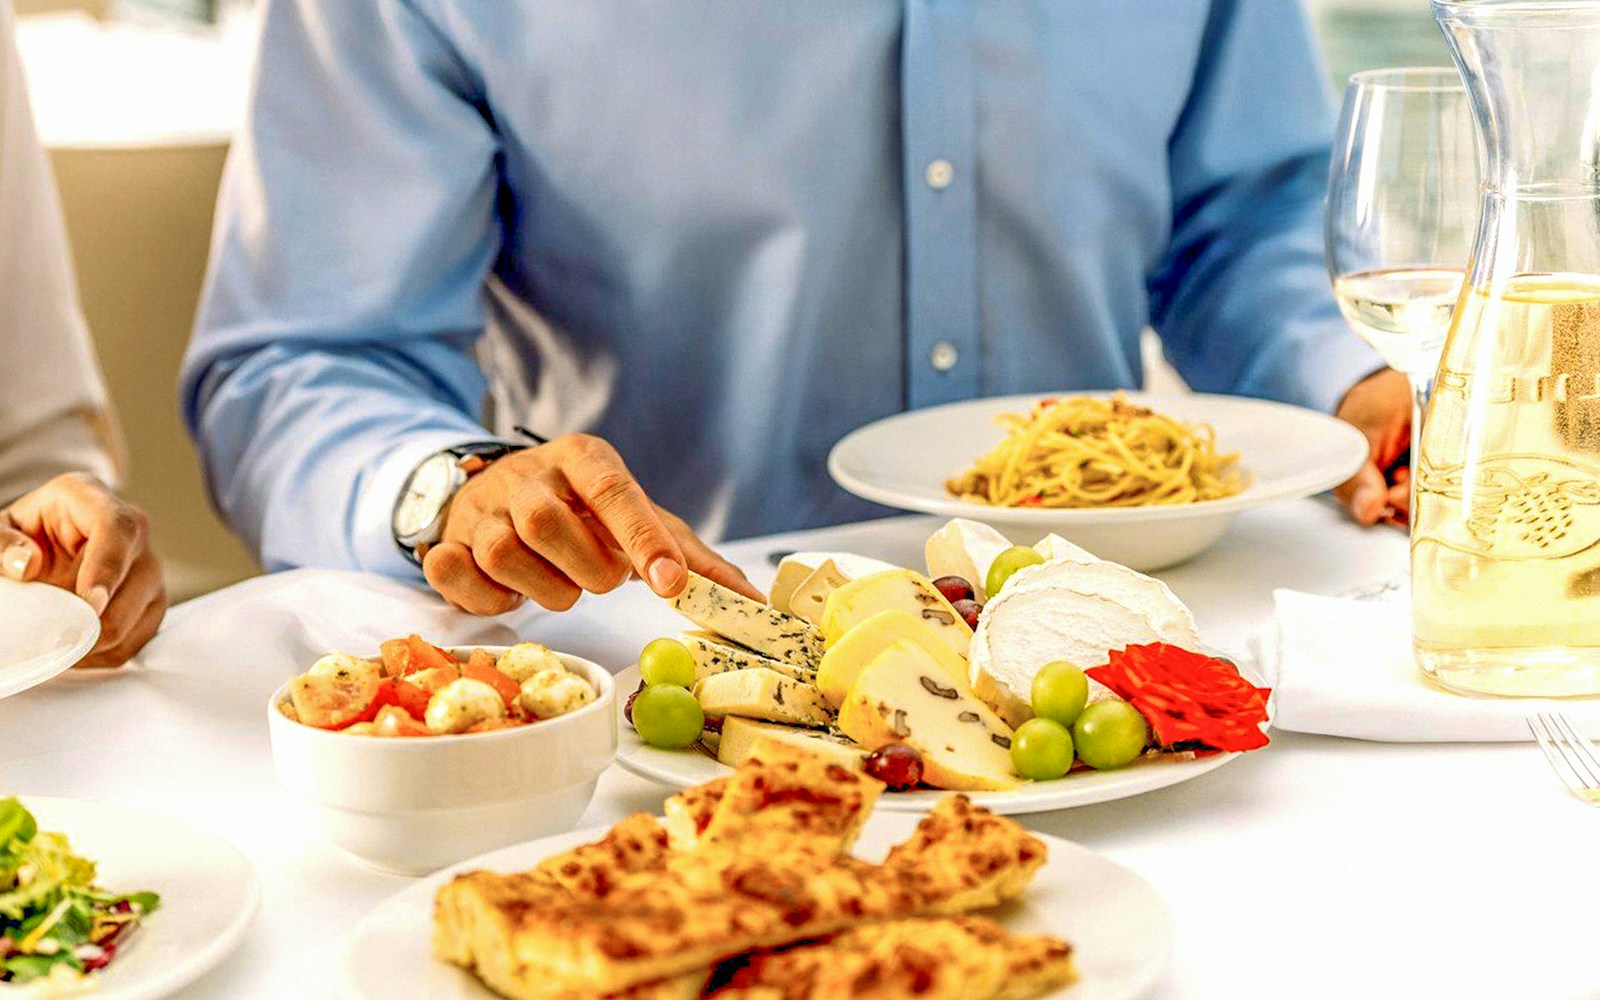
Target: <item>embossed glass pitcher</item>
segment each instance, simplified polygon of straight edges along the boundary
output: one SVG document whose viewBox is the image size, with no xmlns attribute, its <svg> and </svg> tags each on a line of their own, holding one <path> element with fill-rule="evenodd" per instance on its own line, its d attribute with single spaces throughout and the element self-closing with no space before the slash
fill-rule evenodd
<svg viewBox="0 0 1600 1000">
<path fill-rule="evenodd" d="M 1450 689 L 1480 695 L 1578 697 L 1600 695 L 1600 0 L 1432 0 L 1467 87 L 1479 125 L 1484 182 L 1481 214 L 1468 278 L 1457 306 L 1423 433 L 1412 544 L 1413 623 L 1416 655 L 1423 673 Z"/>
</svg>

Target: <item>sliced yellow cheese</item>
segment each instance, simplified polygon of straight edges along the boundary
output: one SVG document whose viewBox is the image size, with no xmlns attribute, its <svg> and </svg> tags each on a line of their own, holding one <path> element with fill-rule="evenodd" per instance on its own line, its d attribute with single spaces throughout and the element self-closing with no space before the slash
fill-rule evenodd
<svg viewBox="0 0 1600 1000">
<path fill-rule="evenodd" d="M 737 767 L 746 759 L 757 742 L 765 738 L 815 754 L 856 772 L 862 770 L 866 751 L 851 740 L 839 735 L 732 716 L 723 720 L 718 756 L 719 761 L 731 767 Z"/>
<path fill-rule="evenodd" d="M 811 683 L 815 681 L 815 671 L 768 657 L 732 643 L 708 632 L 687 632 L 678 638 L 689 650 L 696 666 L 696 681 L 714 674 L 736 670 L 760 668 L 771 669 L 800 681 Z"/>
<path fill-rule="evenodd" d="M 823 651 L 822 639 L 816 628 L 809 623 L 743 596 L 691 571 L 685 589 L 670 601 L 674 608 L 694 623 L 754 651 L 797 667 L 815 669 Z"/>
<path fill-rule="evenodd" d="M 803 726 L 824 727 L 832 720 L 833 713 L 815 686 L 798 681 L 772 670 L 755 668 L 713 674 L 697 682 L 692 692 L 707 716 L 735 716 Z"/>
<path fill-rule="evenodd" d="M 797 586 L 789 598 L 789 612 L 815 625 L 820 625 L 827 599 L 832 592 L 853 580 L 832 560 L 828 560 Z"/>
<path fill-rule="evenodd" d="M 852 581 L 835 590 L 828 596 L 821 626 L 822 634 L 828 644 L 838 641 L 849 630 L 874 615 L 886 610 L 901 610 L 927 622 L 959 656 L 966 657 L 973 633 L 964 620 L 925 576 L 912 570 L 895 569 Z"/>
<path fill-rule="evenodd" d="M 1019 784 L 1010 756 L 1011 729 L 969 691 L 950 683 L 938 661 L 919 643 L 906 639 L 886 649 L 862 670 L 839 712 L 838 729 L 869 751 L 897 741 L 916 748 L 923 758 L 923 782 L 935 787 L 963 791 L 1004 790 Z"/>
<path fill-rule="evenodd" d="M 967 661 L 955 654 L 941 634 L 924 619 L 900 609 L 891 609 L 877 613 L 856 625 L 829 645 L 817 673 L 816 684 L 829 704 L 837 708 L 843 703 L 861 671 L 878 655 L 897 642 L 909 640 L 923 645 L 952 681 L 964 690 L 969 687 Z"/>
</svg>

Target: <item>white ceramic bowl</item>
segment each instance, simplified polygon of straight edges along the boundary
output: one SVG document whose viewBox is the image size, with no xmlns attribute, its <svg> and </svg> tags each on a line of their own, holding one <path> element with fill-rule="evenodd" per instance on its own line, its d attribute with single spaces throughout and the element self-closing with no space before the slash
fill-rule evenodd
<svg viewBox="0 0 1600 1000">
<path fill-rule="evenodd" d="M 1026 412 L 1039 398 L 1070 393 L 1042 393 L 968 401 L 909 412 L 880 420 L 852 432 L 835 445 L 829 456 L 829 472 L 841 487 L 862 498 L 896 508 L 989 523 L 1018 542 L 1030 544 L 1047 533 L 1057 533 L 1097 555 L 1142 571 L 1160 569 L 1191 559 L 1218 541 L 1238 513 L 1258 505 L 1314 495 L 1344 482 L 1358 471 L 1369 453 L 1365 437 L 1351 425 L 1319 412 L 1264 400 L 1216 395 L 1128 393 L 1130 399 L 1182 420 L 1213 425 L 1220 450 L 1240 453 L 1240 467 L 1251 477 L 1247 488 L 1234 497 L 1185 505 L 1124 508 L 1067 509 L 995 507 L 957 499 L 947 493 L 943 484 L 1001 441 L 1004 432 L 993 421 L 1001 413 Z"/>
<path fill-rule="evenodd" d="M 275 691 L 267 707 L 270 740 L 279 779 L 312 805 L 327 836 L 352 856 L 378 869 L 408 875 L 423 874 L 490 850 L 572 829 L 591 801 L 598 777 L 615 757 L 617 746 L 615 687 L 612 676 L 595 663 L 561 653 L 565 666 L 589 680 L 599 693 L 597 700 L 568 714 L 523 726 L 484 733 L 407 738 L 364 737 L 319 729 L 293 721 L 279 709 L 288 696 L 288 683 Z M 477 647 L 499 653 L 502 647 Z"/>
</svg>

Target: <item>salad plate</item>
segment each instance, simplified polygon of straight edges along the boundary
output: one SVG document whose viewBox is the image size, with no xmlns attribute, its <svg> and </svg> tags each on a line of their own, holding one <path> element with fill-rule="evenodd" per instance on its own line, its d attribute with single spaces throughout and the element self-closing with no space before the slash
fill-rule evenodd
<svg viewBox="0 0 1600 1000">
<path fill-rule="evenodd" d="M 1057 780 L 1027 783 L 1013 790 L 967 793 L 974 803 L 1000 815 L 1023 815 L 1091 805 L 1139 795 L 1197 778 L 1229 763 L 1242 754 L 1233 752 L 1200 757 L 1173 755 L 1149 758 L 1117 770 L 1078 772 Z M 649 746 L 619 714 L 619 748 L 617 763 L 631 773 L 676 789 L 687 789 L 730 774 L 732 769 L 700 749 L 668 750 Z M 879 811 L 924 814 L 948 793 L 935 789 L 919 789 L 883 795 L 878 804 Z M 637 665 L 617 675 L 618 690 L 630 691 L 638 686 L 640 678 Z M 1243 666 L 1240 672 L 1255 684 L 1262 682 Z"/>
<path fill-rule="evenodd" d="M 260 891 L 252 864 L 235 848 L 216 836 L 164 814 L 63 798 L 24 796 L 20 800 L 37 821 L 39 830 L 65 834 L 74 853 L 96 863 L 96 882 L 109 888 L 150 890 L 160 896 L 160 905 L 119 950 L 114 961 L 93 976 L 91 995 L 98 1000 L 152 1000 L 172 994 L 213 968 L 238 946 L 257 908 Z M 52 995 L 16 986 L 11 993 L 0 987 L 0 996 L 29 1000 Z"/>
<path fill-rule="evenodd" d="M 1189 425 L 1210 427 L 1219 451 L 1237 454 L 1244 487 L 1230 496 L 1193 502 L 1143 506 L 996 506 L 957 498 L 946 489 L 946 483 L 1007 436 L 996 421 L 1000 415 L 1026 413 L 1047 394 L 981 399 L 927 408 L 884 418 L 851 432 L 834 446 L 827 461 L 830 475 L 844 489 L 867 500 L 903 510 L 977 520 L 1021 534 L 1057 533 L 1103 558 L 1140 570 L 1161 569 L 1194 557 L 1219 540 L 1238 513 L 1260 505 L 1316 495 L 1345 481 L 1360 469 L 1369 452 L 1365 437 L 1351 425 L 1319 412 L 1266 400 L 1206 394 L 1153 394 L 1129 392 L 1125 400 Z"/>
<path fill-rule="evenodd" d="M 1075 984 L 1049 994 L 1050 1000 L 1132 1000 L 1150 989 L 1164 970 L 1172 948 L 1172 927 L 1167 909 L 1152 887 L 1132 872 L 1077 844 L 1035 833 L 1048 846 L 1049 858 L 1023 897 L 1005 907 L 999 919 L 1012 932 L 1059 935 L 1071 941 L 1081 978 Z M 470 870 L 516 871 L 530 869 L 550 855 L 599 838 L 603 830 L 587 830 L 550 837 L 496 851 L 421 880 L 379 905 L 358 924 L 346 947 L 341 976 L 341 995 L 347 1000 L 494 1000 L 495 995 L 467 972 L 434 958 L 430 942 L 434 926 L 435 895 L 459 873 Z M 853 853 L 869 861 L 881 860 L 891 846 L 908 838 L 916 825 L 916 817 L 877 813 L 868 818 Z"/>
<path fill-rule="evenodd" d="M 0 577 L 0 698 L 4 698 L 46 682 L 69 669 L 93 648 L 99 637 L 100 623 L 92 608 L 80 598 L 68 591 L 42 583 L 21 583 Z"/>
</svg>

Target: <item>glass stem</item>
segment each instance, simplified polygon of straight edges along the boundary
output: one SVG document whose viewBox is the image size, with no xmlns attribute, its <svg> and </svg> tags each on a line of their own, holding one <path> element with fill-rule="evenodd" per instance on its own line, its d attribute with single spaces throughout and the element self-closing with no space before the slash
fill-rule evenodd
<svg viewBox="0 0 1600 1000">
<path fill-rule="evenodd" d="M 1414 526 L 1417 512 L 1417 494 L 1422 448 L 1422 437 L 1423 423 L 1434 380 L 1431 373 L 1409 375 L 1412 397 L 1411 429 L 1408 483 L 1409 487 L 1408 526 Z"/>
</svg>

